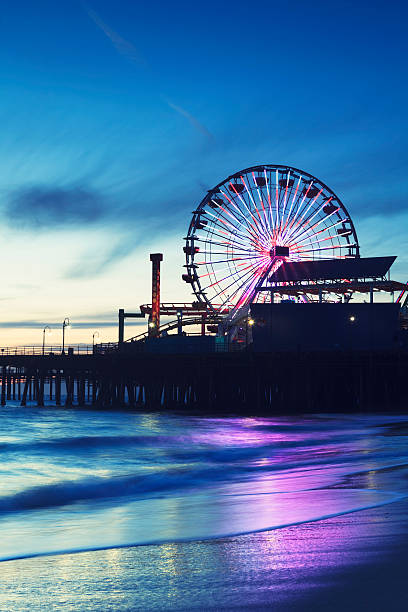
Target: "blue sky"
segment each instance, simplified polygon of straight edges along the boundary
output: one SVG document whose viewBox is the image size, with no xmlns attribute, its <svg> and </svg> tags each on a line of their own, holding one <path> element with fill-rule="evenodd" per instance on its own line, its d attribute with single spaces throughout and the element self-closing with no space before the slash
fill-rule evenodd
<svg viewBox="0 0 408 612">
<path fill-rule="evenodd" d="M 58 327 L 66 315 L 72 319 L 71 341 L 90 341 L 93 331 L 99 328 L 103 340 L 114 339 L 117 308 L 133 309 L 149 300 L 149 252 L 164 252 L 162 300 L 190 300 L 188 288 L 180 281 L 183 243 L 192 211 L 208 189 L 236 170 L 261 162 L 294 165 L 320 178 L 338 194 L 354 219 L 363 255 L 399 255 L 393 277 L 405 281 L 408 274 L 407 237 L 407 129 L 406 26 L 408 10 L 404 2 L 229 2 L 188 2 L 90 1 L 18 1 L 2 6 L 0 46 L 2 136 L 0 140 L 0 245 L 3 264 L 0 323 L 1 345 L 40 341 L 38 329 L 45 324 Z M 54 342 L 61 342 L 56 330 Z"/>
</svg>

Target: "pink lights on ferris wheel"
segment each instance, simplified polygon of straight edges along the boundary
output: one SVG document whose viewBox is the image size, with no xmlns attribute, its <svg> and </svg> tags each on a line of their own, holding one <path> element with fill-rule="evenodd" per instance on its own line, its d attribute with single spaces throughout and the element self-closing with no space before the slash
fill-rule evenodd
<svg viewBox="0 0 408 612">
<path fill-rule="evenodd" d="M 321 259 L 341 259 L 359 256 L 358 242 L 354 227 L 346 210 L 335 194 L 318 179 L 300 170 L 285 166 L 263 165 L 250 168 L 231 176 L 211 190 L 196 209 L 188 231 L 185 249 L 187 274 L 183 274 L 183 279 L 191 284 L 198 300 L 206 303 L 213 309 L 218 311 L 228 306 L 237 308 L 266 297 L 257 294 L 258 283 L 264 283 L 274 269 L 290 261 L 303 261 Z"/>
</svg>

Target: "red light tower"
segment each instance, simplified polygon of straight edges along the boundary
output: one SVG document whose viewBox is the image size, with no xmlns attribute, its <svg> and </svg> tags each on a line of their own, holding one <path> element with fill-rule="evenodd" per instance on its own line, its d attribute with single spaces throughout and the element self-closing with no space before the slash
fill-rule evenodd
<svg viewBox="0 0 408 612">
<path fill-rule="evenodd" d="M 159 337 L 160 317 L 160 263 L 163 259 L 163 255 L 159 252 L 154 254 L 150 254 L 150 259 L 152 263 L 152 310 L 149 325 L 149 337 Z"/>
</svg>

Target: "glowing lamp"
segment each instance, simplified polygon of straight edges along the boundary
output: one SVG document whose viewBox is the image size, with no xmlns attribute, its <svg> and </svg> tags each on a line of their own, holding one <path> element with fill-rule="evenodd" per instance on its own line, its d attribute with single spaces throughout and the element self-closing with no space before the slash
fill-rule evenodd
<svg viewBox="0 0 408 612">
<path fill-rule="evenodd" d="M 248 324 L 249 326 L 253 326 L 255 321 L 251 318 L 251 319 L 248 320 Z"/>
<path fill-rule="evenodd" d="M 349 317 L 349 321 L 353 323 L 354 321 L 355 323 L 356 317 L 353 315 L 352 315 Z"/>
</svg>

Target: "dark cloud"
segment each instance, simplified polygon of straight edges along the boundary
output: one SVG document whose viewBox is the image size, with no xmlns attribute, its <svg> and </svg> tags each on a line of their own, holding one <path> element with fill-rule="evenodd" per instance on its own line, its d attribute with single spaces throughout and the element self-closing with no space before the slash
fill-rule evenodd
<svg viewBox="0 0 408 612">
<path fill-rule="evenodd" d="M 27 188 L 22 188 L 12 193 L 3 209 L 4 218 L 13 223 L 17 222 L 23 227 L 39 229 L 70 225 L 91 224 L 99 221 L 107 214 L 107 205 L 105 199 L 98 193 L 90 189 L 79 186 L 64 187 L 40 186 L 35 186 Z"/>
</svg>

